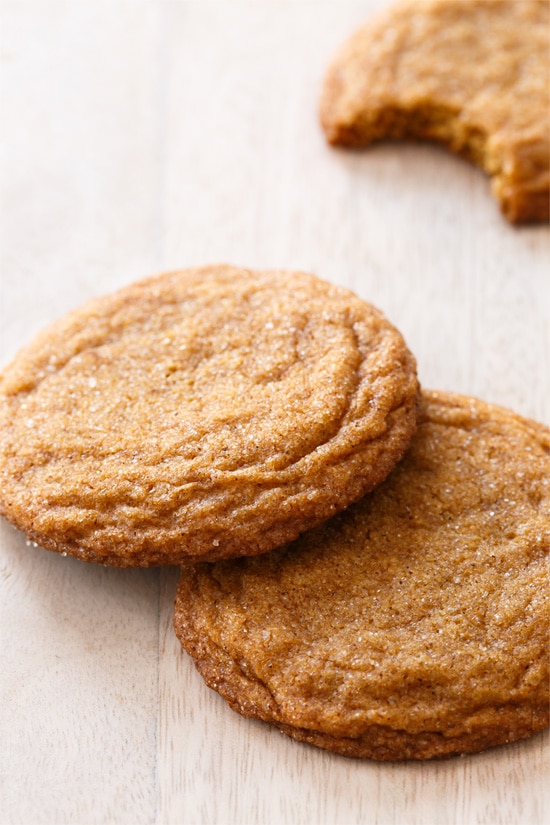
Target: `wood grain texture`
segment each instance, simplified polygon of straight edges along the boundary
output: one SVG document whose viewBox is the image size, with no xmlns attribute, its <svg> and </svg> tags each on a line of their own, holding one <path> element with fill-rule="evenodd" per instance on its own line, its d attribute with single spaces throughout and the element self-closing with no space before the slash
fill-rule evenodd
<svg viewBox="0 0 550 825">
<path fill-rule="evenodd" d="M 468 393 L 550 423 L 550 233 L 546 227 L 511 228 L 501 217 L 482 172 L 432 146 L 386 144 L 361 153 L 328 149 L 318 125 L 316 108 L 323 71 L 335 48 L 384 0 L 169 2 L 165 0 L 19 0 L 0 3 L 3 151 L 0 236 L 0 345 L 3 364 L 41 327 L 87 299 L 159 270 L 215 262 L 305 269 L 350 288 L 380 307 L 403 332 L 416 357 L 424 386 Z M 438 763 L 394 765 L 352 761 L 293 742 L 267 725 L 242 719 L 202 683 L 171 629 L 177 570 L 119 570 L 90 566 L 25 545 L 25 538 L 3 522 L 0 526 L 0 626 L 2 653 L 0 684 L 0 823 L 6 825 L 297 825 L 305 822 L 320 825 L 540 825 L 549 817 L 547 734 L 481 755 Z"/>
</svg>

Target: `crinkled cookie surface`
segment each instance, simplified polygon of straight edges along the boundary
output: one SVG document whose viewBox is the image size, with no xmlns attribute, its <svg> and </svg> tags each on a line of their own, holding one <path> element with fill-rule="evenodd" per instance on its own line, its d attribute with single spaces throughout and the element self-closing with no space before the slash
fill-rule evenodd
<svg viewBox="0 0 550 825">
<path fill-rule="evenodd" d="M 217 690 L 237 712 L 269 721 L 294 738 L 346 755 L 384 760 L 425 759 L 478 751 L 529 736 L 549 725 L 548 629 L 549 625 L 548 557 L 550 546 L 550 431 L 547 427 L 481 401 L 445 393 L 424 392 L 417 431 L 403 460 L 380 486 L 344 512 L 286 546 L 261 557 L 182 568 L 175 610 L 175 630 L 209 686 Z"/>
<path fill-rule="evenodd" d="M 399 332 L 377 310 L 351 293 L 308 274 L 276 271 L 258 272 L 222 265 L 170 273 L 142 281 L 82 306 L 44 331 L 6 368 L 0 381 L 0 512 L 41 546 L 86 560 L 122 566 L 168 564 L 262 553 L 291 539 L 350 503 L 383 479 L 401 457 L 415 428 L 417 391 L 416 365 Z"/>
<path fill-rule="evenodd" d="M 493 190 L 507 219 L 513 223 L 549 220 L 550 204 L 550 3 L 546 0 L 406 0 L 380 13 L 352 36 L 340 50 L 327 72 L 321 102 L 321 121 L 330 143 L 351 146 L 365 146 L 381 138 L 416 138 L 436 140 L 481 166 L 491 177 Z"/>
</svg>

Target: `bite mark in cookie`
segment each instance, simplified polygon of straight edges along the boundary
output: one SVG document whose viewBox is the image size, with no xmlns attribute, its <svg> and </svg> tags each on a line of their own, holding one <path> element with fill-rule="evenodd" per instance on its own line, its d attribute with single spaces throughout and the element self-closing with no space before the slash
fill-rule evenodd
<svg viewBox="0 0 550 825">
<path fill-rule="evenodd" d="M 321 100 L 321 121 L 330 144 L 361 148 L 383 138 L 414 138 L 435 140 L 479 165 L 491 177 L 493 191 L 506 218 L 513 223 L 549 220 L 550 205 L 550 4 L 545 0 L 405 0 L 383 12 L 354 34 L 340 51 L 327 72 Z"/>
</svg>

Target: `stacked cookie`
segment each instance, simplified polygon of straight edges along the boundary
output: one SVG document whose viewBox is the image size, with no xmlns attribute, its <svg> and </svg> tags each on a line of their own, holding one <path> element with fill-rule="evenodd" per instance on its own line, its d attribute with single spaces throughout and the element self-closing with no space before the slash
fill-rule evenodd
<svg viewBox="0 0 550 825">
<path fill-rule="evenodd" d="M 415 426 L 417 386 L 415 362 L 398 331 L 376 310 L 351 293 L 303 273 L 253 272 L 228 266 L 211 266 L 147 279 L 78 309 L 38 337 L 4 373 L 2 384 L 2 462 L 0 469 L 3 514 L 43 547 L 116 566 L 174 564 L 254 555 L 274 549 L 344 508 L 383 480 L 405 451 Z"/>
<path fill-rule="evenodd" d="M 398 330 L 376 309 L 349 291 L 299 272 L 254 272 L 228 266 L 211 266 L 149 278 L 82 307 L 49 328 L 16 357 L 0 379 L 0 513 L 42 547 L 86 560 L 119 566 L 182 564 L 175 611 L 175 630 L 206 681 L 240 713 L 270 722 L 294 738 L 347 755 L 383 759 L 422 759 L 475 751 L 526 737 L 548 726 L 548 655 L 545 647 L 549 602 L 544 584 L 550 537 L 550 429 L 510 412 L 469 398 L 419 390 L 415 361 Z"/>
</svg>

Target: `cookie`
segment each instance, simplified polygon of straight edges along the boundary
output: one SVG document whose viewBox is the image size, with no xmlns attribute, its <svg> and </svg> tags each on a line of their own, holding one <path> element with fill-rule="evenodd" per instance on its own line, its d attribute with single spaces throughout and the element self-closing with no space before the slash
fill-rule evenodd
<svg viewBox="0 0 550 825">
<path fill-rule="evenodd" d="M 172 564 L 262 553 L 289 540 L 348 505 L 382 480 L 400 459 L 415 428 L 417 389 L 416 365 L 400 334 L 379 311 L 353 294 L 303 272 L 257 272 L 221 265 L 171 273 L 142 281 L 88 304 L 51 326 L 15 358 L 0 380 L 0 512 L 41 547 L 116 566 Z"/>
<path fill-rule="evenodd" d="M 238 713 L 270 722 L 295 739 L 348 756 L 384 760 L 427 759 L 472 752 L 528 737 L 548 725 L 549 698 L 547 634 L 549 625 L 548 554 L 550 543 L 550 429 L 508 411 L 467 397 L 425 391 L 420 406 L 418 428 L 407 454 L 381 486 L 334 518 L 268 555 L 182 569 L 175 607 L 175 631 L 208 685 L 218 691 Z"/>
<path fill-rule="evenodd" d="M 550 2 L 544 0 L 406 0 L 381 13 L 353 35 L 341 49 L 326 74 L 319 116 L 330 144 L 362 148 L 382 138 L 417 138 L 437 141 L 480 166 L 491 178 L 493 191 L 506 218 L 513 223 L 549 220 L 550 207 Z"/>
</svg>

